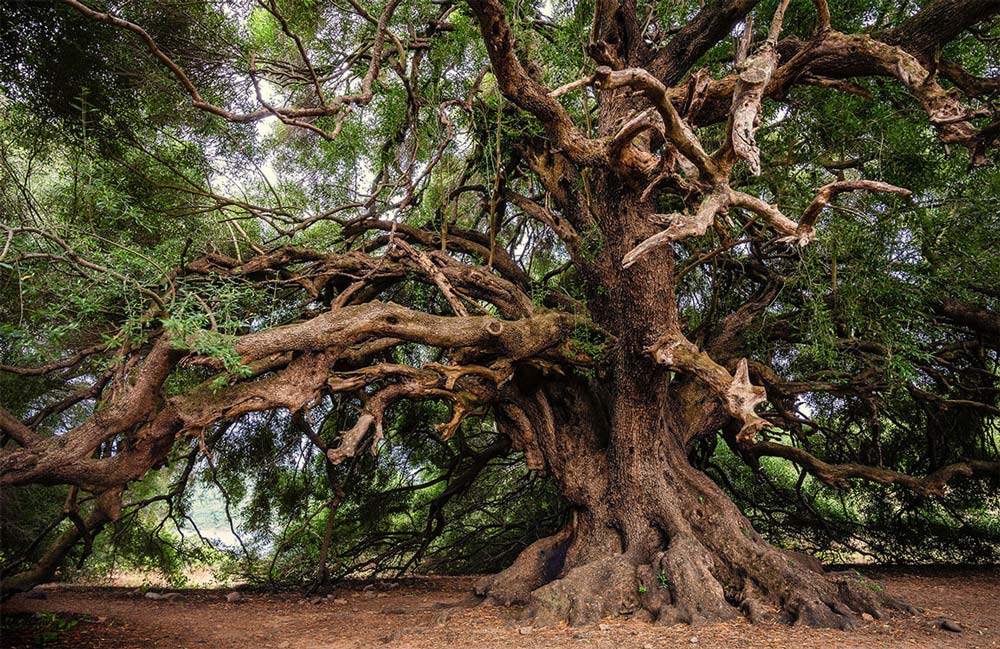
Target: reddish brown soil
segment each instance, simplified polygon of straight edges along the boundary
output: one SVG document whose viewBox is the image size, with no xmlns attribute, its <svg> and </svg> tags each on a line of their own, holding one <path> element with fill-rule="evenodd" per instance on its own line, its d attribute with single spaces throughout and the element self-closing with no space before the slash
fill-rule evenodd
<svg viewBox="0 0 1000 649">
<path fill-rule="evenodd" d="M 125 588 L 46 587 L 47 599 L 37 601 L 18 594 L 3 605 L 2 647 L 157 648 L 345 649 L 358 647 L 419 648 L 457 648 L 548 649 L 556 647 L 652 648 L 685 646 L 734 649 L 767 647 L 864 649 L 925 647 L 930 648 L 1000 647 L 1000 568 L 938 569 L 864 570 L 894 593 L 925 610 L 920 616 L 868 622 L 850 632 L 771 625 L 753 626 L 743 620 L 693 628 L 686 626 L 663 627 L 622 619 L 608 619 L 603 625 L 578 629 L 563 627 L 531 628 L 524 625 L 516 608 L 482 607 L 469 593 L 470 579 L 439 579 L 412 581 L 390 590 L 362 591 L 360 587 L 343 588 L 317 605 L 297 594 L 245 594 L 243 603 L 226 603 L 224 590 L 187 591 L 176 601 L 154 601 Z M 957 619 L 964 631 L 955 634 L 938 628 L 941 618 Z M 91 616 L 72 625 L 58 620 L 79 619 L 81 614 Z M 334 603 L 335 598 L 347 599 L 347 603 Z"/>
</svg>

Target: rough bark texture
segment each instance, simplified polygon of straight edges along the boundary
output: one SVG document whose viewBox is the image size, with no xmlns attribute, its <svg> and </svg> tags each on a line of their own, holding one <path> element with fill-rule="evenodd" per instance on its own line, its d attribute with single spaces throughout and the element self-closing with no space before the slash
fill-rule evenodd
<svg viewBox="0 0 1000 649">
<path fill-rule="evenodd" d="M 685 623 L 696 624 L 733 618 L 742 612 L 753 620 L 780 619 L 789 623 L 850 628 L 862 612 L 881 618 L 890 610 L 907 610 L 906 605 L 893 599 L 879 586 L 854 573 L 826 575 L 816 563 L 780 550 L 763 540 L 717 485 L 690 465 L 684 447 L 685 431 L 670 428 L 678 414 L 664 407 L 664 395 L 649 391 L 650 381 L 643 380 L 626 396 L 611 407 L 609 423 L 593 412 L 590 431 L 578 413 L 573 419 L 573 432 L 561 437 L 605 439 L 606 447 L 565 449 L 543 454 L 549 467 L 574 505 L 573 522 L 557 535 L 540 540 L 525 550 L 510 569 L 477 582 L 476 592 L 496 604 L 529 604 L 529 615 L 538 625 L 566 621 L 574 625 L 592 624 L 607 616 L 634 614 L 664 624 Z M 549 418 L 553 426 L 567 418 L 559 412 L 567 405 L 535 393 L 536 412 Z M 590 386 L 580 383 L 569 390 L 591 391 Z"/>
</svg>

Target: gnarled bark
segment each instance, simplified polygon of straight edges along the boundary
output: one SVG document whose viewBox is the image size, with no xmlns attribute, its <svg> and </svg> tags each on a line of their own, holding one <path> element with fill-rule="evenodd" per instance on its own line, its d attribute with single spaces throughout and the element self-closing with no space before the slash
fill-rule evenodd
<svg viewBox="0 0 1000 649">
<path fill-rule="evenodd" d="M 566 621 L 573 625 L 589 625 L 609 616 L 634 615 L 664 624 L 715 622 L 745 614 L 753 620 L 776 619 L 803 625 L 851 628 L 863 612 L 881 619 L 891 610 L 911 610 L 857 573 L 825 574 L 814 564 L 772 546 L 759 535 L 718 486 L 688 463 L 681 434 L 648 414 L 661 409 L 657 403 L 637 398 L 621 415 L 639 425 L 609 431 L 611 444 L 602 450 L 611 480 L 595 489 L 572 481 L 595 461 L 583 450 L 546 457 L 565 491 L 575 494 L 574 519 L 565 529 L 528 547 L 508 570 L 478 581 L 475 591 L 495 604 L 527 604 L 527 614 L 537 625 Z M 614 445 L 614 438 L 633 442 L 624 448 Z"/>
</svg>

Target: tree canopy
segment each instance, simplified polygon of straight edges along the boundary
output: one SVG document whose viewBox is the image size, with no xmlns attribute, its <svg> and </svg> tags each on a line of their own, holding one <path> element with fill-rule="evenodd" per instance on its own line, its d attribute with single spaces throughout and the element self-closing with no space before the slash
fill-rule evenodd
<svg viewBox="0 0 1000 649">
<path fill-rule="evenodd" d="M 68 566 L 156 565 L 174 573 L 193 559 L 219 563 L 250 579 L 277 585 L 362 575 L 506 570 L 476 587 L 495 602 L 530 602 L 539 618 L 578 621 L 641 610 L 664 621 L 726 618 L 738 608 L 755 620 L 773 605 L 790 620 L 843 627 L 854 614 L 904 606 L 873 590 L 798 571 L 772 543 L 848 561 L 997 561 L 1000 544 L 1000 255 L 998 136 L 1000 3 L 995 0 L 714 0 L 710 1 L 284 0 L 178 2 L 68 0 L 48 3 L 5 2 L 0 20 L 0 470 L 4 511 L 2 555 L 5 592 L 26 588 Z M 202 541 L 191 510 L 209 494 L 220 499 L 237 542 L 227 549 Z"/>
</svg>

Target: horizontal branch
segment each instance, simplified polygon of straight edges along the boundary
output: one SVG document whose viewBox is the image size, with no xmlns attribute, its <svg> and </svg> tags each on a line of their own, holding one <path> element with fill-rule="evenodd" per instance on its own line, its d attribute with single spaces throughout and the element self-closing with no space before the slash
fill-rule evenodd
<svg viewBox="0 0 1000 649">
<path fill-rule="evenodd" d="M 324 350 L 333 347 L 344 348 L 372 337 L 389 337 L 447 349 L 469 349 L 481 353 L 501 353 L 515 360 L 535 355 L 560 343 L 573 325 L 573 316 L 555 312 L 548 312 L 519 320 L 505 321 L 489 316 L 454 317 L 433 315 L 409 309 L 394 303 L 370 302 L 321 314 L 305 322 L 286 325 L 246 335 L 237 340 L 235 348 L 245 363 L 277 353 Z"/>
<path fill-rule="evenodd" d="M 996 462 L 973 460 L 954 463 L 941 468 L 922 478 L 912 476 L 889 469 L 852 463 L 846 464 L 828 464 L 802 449 L 773 442 L 758 442 L 740 450 L 755 458 L 763 456 L 781 457 L 795 463 L 826 484 L 841 488 L 846 487 L 851 479 L 861 479 L 882 484 L 893 484 L 901 486 L 922 495 L 940 495 L 944 493 L 944 488 L 948 482 L 959 476 L 968 477 L 979 475 L 1000 479 L 1000 463 Z"/>
<path fill-rule="evenodd" d="M 442 348 L 463 362 L 502 357 L 508 363 L 540 356 L 554 358 L 562 356 L 561 344 L 570 336 L 576 322 L 571 315 L 551 311 L 518 320 L 503 320 L 490 316 L 447 317 L 427 314 L 390 303 L 372 302 L 322 313 L 308 320 L 238 337 L 233 344 L 241 362 L 255 373 L 270 373 L 264 378 L 239 382 L 219 390 L 213 379 L 183 394 L 164 400 L 159 396 L 163 383 L 180 361 L 222 371 L 222 362 L 212 357 L 186 356 L 167 335 L 161 335 L 144 358 L 105 392 L 105 405 L 81 425 L 59 436 L 34 440 L 14 418 L 2 417 L 3 432 L 22 438 L 26 447 L 0 451 L 0 484 L 26 484 L 32 482 L 118 485 L 141 476 L 168 451 L 176 435 L 200 431 L 218 421 L 229 420 L 250 412 L 283 408 L 294 412 L 317 399 L 323 392 L 357 390 L 367 384 L 363 374 L 336 377 L 335 366 L 339 360 L 351 357 L 351 350 L 378 341 L 406 341 Z M 101 461 L 92 457 L 99 444 L 126 432 L 135 439 L 116 455 Z M 439 372 L 442 386 L 455 385 L 448 372 Z"/>
</svg>

